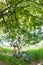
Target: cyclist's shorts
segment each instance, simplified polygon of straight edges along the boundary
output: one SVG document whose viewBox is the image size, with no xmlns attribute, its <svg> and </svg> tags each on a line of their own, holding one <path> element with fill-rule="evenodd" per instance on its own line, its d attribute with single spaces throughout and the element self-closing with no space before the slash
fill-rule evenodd
<svg viewBox="0 0 43 65">
<path fill-rule="evenodd" d="M 20 47 L 20 45 L 18 42 L 18 44 L 14 44 L 13 47 L 18 47 L 16 48 Z"/>
</svg>

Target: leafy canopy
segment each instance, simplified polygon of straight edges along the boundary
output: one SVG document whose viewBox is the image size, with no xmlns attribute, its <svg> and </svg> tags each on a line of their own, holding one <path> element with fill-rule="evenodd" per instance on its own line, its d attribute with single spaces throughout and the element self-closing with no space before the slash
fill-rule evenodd
<svg viewBox="0 0 43 65">
<path fill-rule="evenodd" d="M 23 40 L 27 43 L 36 43 L 40 41 L 41 40 L 43 40 L 43 33 L 42 29 L 43 25 L 43 0 L 0 0 L 0 32 L 2 30 L 4 34 L 5 33 L 6 33 L 8 37 L 16 38 L 16 37 L 18 34 L 23 35 Z M 0 33 L 0 34 L 1 34 L 2 33 Z"/>
</svg>

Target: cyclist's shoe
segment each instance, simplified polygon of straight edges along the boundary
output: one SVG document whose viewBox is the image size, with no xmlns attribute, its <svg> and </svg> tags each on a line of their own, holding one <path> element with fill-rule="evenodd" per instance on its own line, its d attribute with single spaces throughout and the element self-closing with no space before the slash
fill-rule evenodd
<svg viewBox="0 0 43 65">
<path fill-rule="evenodd" d="M 18 59 L 20 58 L 19 54 L 15 53 L 17 54 L 14 54 L 12 55 Z"/>
</svg>

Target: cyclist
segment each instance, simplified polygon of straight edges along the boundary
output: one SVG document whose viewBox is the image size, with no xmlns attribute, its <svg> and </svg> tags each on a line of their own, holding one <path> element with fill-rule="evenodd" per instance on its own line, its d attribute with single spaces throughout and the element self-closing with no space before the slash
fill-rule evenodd
<svg viewBox="0 0 43 65">
<path fill-rule="evenodd" d="M 18 37 L 15 41 L 14 39 L 13 45 L 14 49 L 14 55 L 16 55 L 16 48 L 18 48 L 18 54 L 20 54 L 20 50 L 21 44 L 21 37 L 19 35 Z"/>
</svg>

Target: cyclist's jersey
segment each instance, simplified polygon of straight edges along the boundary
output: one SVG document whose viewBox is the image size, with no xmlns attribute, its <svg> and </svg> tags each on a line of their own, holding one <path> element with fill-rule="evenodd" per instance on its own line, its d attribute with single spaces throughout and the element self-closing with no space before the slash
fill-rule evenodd
<svg viewBox="0 0 43 65">
<path fill-rule="evenodd" d="M 18 45 L 19 47 L 20 43 L 17 38 L 15 41 L 14 39 L 13 46 L 15 43 L 17 47 Z"/>
</svg>

